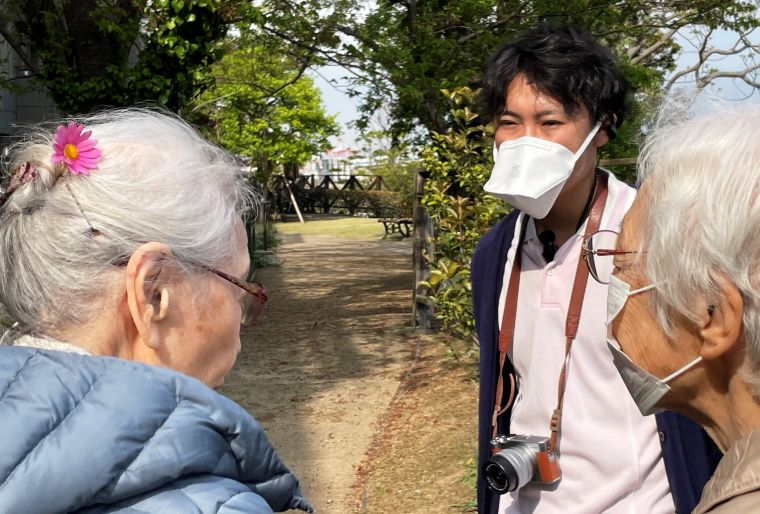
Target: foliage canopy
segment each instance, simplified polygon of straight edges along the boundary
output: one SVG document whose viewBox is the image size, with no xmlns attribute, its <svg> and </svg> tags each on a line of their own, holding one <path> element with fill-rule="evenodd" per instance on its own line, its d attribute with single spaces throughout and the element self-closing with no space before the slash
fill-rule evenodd
<svg viewBox="0 0 760 514">
<path fill-rule="evenodd" d="M 446 130 L 449 110 L 438 91 L 465 86 L 478 88 L 483 62 L 503 41 L 542 22 L 575 24 L 586 27 L 617 53 L 626 76 L 640 92 L 651 93 L 659 90 L 666 75 L 674 69 L 676 56 L 681 49 L 674 36 L 680 30 L 697 27 L 732 30 L 743 34 L 758 25 L 756 0 L 568 0 L 561 2 L 553 0 L 377 0 L 372 8 L 361 2 L 314 0 L 265 0 L 261 6 L 265 29 L 301 49 L 309 51 L 318 62 L 338 63 L 346 67 L 356 95 L 361 95 L 363 102 L 360 127 L 366 127 L 371 115 L 381 108 L 388 109 L 392 121 L 391 130 L 395 135 L 403 135 L 419 124 L 429 131 L 442 132 Z"/>
<path fill-rule="evenodd" d="M 277 165 L 302 165 L 314 154 L 329 148 L 328 138 L 340 132 L 334 116 L 327 115 L 323 107 L 320 93 L 309 76 L 304 74 L 305 68 L 297 66 L 293 59 L 278 48 L 277 41 L 245 35 L 229 39 L 225 55 L 211 67 L 212 86 L 199 96 L 193 105 L 193 116 L 204 118 L 204 125 L 211 127 L 210 135 L 222 145 L 235 153 L 248 156 L 264 175 L 268 175 Z"/>
<path fill-rule="evenodd" d="M 218 43 L 225 35 L 231 24 L 243 18 L 254 20 L 258 13 L 244 1 L 200 0 L 117 0 L 106 2 L 99 0 L 5 0 L 0 18 L 0 33 L 21 57 L 32 76 L 46 88 L 59 109 L 68 114 L 85 113 L 105 106 L 126 106 L 145 101 L 161 104 L 176 112 L 209 83 L 205 70 L 218 58 Z"/>
</svg>

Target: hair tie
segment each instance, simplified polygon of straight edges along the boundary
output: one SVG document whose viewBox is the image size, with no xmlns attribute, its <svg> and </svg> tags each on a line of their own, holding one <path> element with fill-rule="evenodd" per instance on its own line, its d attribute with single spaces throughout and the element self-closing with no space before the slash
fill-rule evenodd
<svg viewBox="0 0 760 514">
<path fill-rule="evenodd" d="M 4 205 L 10 197 L 13 192 L 21 186 L 33 180 L 37 177 L 37 168 L 34 163 L 27 161 L 17 166 L 11 173 L 8 186 L 5 189 L 0 199 L 0 206 Z"/>
</svg>

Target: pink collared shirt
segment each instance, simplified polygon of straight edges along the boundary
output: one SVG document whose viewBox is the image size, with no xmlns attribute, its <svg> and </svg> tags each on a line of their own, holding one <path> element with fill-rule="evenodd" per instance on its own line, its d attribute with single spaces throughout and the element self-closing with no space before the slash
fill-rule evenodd
<svg viewBox="0 0 760 514">
<path fill-rule="evenodd" d="M 566 383 L 560 442 L 560 466 L 563 476 L 558 484 L 548 485 L 528 484 L 518 491 L 501 497 L 499 514 L 597 514 L 601 513 L 662 514 L 675 512 L 665 470 L 654 416 L 643 417 L 631 398 L 612 362 L 612 358 L 606 344 L 606 309 L 607 287 L 589 277 L 577 336 L 572 346 Z M 542 246 L 536 236 L 535 226 L 530 219 L 526 230 L 514 342 L 510 351 L 510 358 L 516 370 L 519 391 L 512 410 L 511 431 L 515 434 L 548 436 L 551 415 L 556 406 L 558 380 L 564 357 L 566 316 L 586 224 L 559 248 L 553 261 L 547 264 L 542 256 Z M 635 191 L 610 174 L 608 197 L 600 229 L 620 230 L 623 217 L 633 202 Z M 508 255 L 498 311 L 500 324 L 518 236 L 517 231 Z"/>
</svg>

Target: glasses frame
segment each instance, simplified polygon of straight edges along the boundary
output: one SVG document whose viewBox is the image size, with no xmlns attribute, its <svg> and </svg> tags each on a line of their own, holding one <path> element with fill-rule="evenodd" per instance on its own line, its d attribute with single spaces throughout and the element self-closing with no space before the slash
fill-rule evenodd
<svg viewBox="0 0 760 514">
<path fill-rule="evenodd" d="M 606 285 L 609 284 L 609 281 L 605 282 L 600 279 L 597 273 L 596 267 L 593 263 L 593 257 L 594 255 L 602 257 L 632 254 L 640 253 L 638 251 L 609 249 L 605 248 L 595 249 L 590 249 L 589 245 L 593 237 L 594 237 L 601 233 L 609 233 L 614 234 L 616 239 L 619 235 L 619 232 L 613 230 L 605 229 L 593 233 L 584 239 L 581 251 L 581 256 L 590 274 L 598 283 Z"/>
<path fill-rule="evenodd" d="M 268 300 L 268 296 L 265 288 L 262 283 L 257 281 L 249 282 L 245 281 L 214 268 L 203 265 L 199 265 L 204 269 L 235 285 L 254 297 L 259 299 L 261 307 L 249 322 L 245 319 L 246 311 L 241 321 L 241 325 L 248 326 L 255 324 Z"/>
<path fill-rule="evenodd" d="M 198 263 L 192 265 L 212 273 L 243 290 L 254 297 L 260 299 L 260 308 L 251 321 L 247 321 L 241 320 L 241 325 L 248 327 L 255 324 L 268 300 L 268 297 L 265 286 L 259 281 L 248 282 L 228 274 L 220 270 Z M 123 267 L 128 264 L 129 258 L 114 262 L 115 266 Z"/>
</svg>

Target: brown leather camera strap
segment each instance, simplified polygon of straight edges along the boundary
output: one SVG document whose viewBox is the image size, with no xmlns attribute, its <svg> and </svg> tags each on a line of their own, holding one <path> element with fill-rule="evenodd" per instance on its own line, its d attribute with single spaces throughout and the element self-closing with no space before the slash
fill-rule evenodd
<svg viewBox="0 0 760 514">
<path fill-rule="evenodd" d="M 504 407 L 501 408 L 504 385 L 504 366 L 514 335 L 519 287 L 519 279 L 521 267 L 522 251 L 525 231 L 529 217 L 523 214 L 518 243 L 515 252 L 512 269 L 509 280 L 501 328 L 499 334 L 498 346 L 499 354 L 499 369 L 492 420 L 492 439 L 498 435 L 498 417 L 512 405 L 516 387 L 514 374 L 510 373 L 510 396 Z"/>
<path fill-rule="evenodd" d="M 524 215 L 509 281 L 499 337 L 499 369 L 492 420 L 492 438 L 498 434 L 498 418 L 511 407 L 514 400 L 515 388 L 515 376 L 510 373 L 510 397 L 502 408 L 504 385 L 504 365 L 514 339 L 521 267 L 523 240 L 528 217 Z M 549 451 L 555 451 L 558 445 L 558 436 L 560 428 L 567 370 L 572 343 L 577 334 L 589 272 L 582 258 L 579 258 L 577 266 L 566 320 L 565 331 L 566 338 L 564 362 L 559 376 L 557 405 L 551 417 Z M 586 225 L 584 238 L 598 231 L 606 202 L 608 190 L 608 174 L 600 171 L 598 178 L 598 185 Z"/>
</svg>

